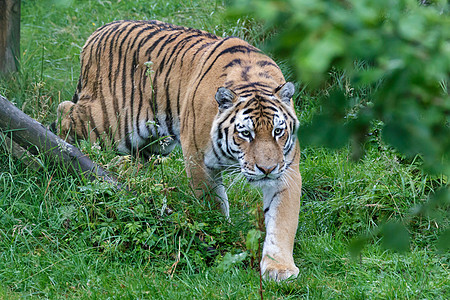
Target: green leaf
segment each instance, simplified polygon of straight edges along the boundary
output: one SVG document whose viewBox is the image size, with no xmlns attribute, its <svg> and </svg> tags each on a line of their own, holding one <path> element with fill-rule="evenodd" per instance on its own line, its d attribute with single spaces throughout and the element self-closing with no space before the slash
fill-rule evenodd
<svg viewBox="0 0 450 300">
<path fill-rule="evenodd" d="M 419 110 L 399 106 L 397 109 L 402 109 L 407 110 L 410 112 L 401 111 L 397 112 L 391 120 L 387 121 L 383 131 L 383 137 L 388 143 L 396 148 L 403 153 L 411 157 L 421 153 L 427 157 L 435 157 L 437 151 L 435 143 L 433 142 L 432 135 L 429 128 L 415 115 Z M 411 100 L 411 106 L 414 104 Z"/>
<path fill-rule="evenodd" d="M 350 137 L 350 133 L 347 126 L 339 122 L 330 122 L 330 119 L 326 116 L 322 115 L 316 117 L 311 124 L 305 126 L 301 126 L 298 133 L 299 138 L 301 145 L 325 146 L 334 149 L 342 148 L 343 146 L 347 145 Z"/>
<path fill-rule="evenodd" d="M 450 251 L 450 229 L 447 229 L 439 235 L 437 244 L 436 245 L 437 249 L 443 253 Z"/>
<path fill-rule="evenodd" d="M 381 231 L 382 240 L 382 244 L 384 248 L 394 250 L 400 252 L 404 252 L 409 250 L 410 244 L 410 237 L 409 233 L 403 224 L 396 222 L 391 221 L 383 225 Z"/>
<path fill-rule="evenodd" d="M 294 60 L 302 71 L 303 77 L 305 81 L 314 85 L 318 82 L 315 80 L 317 76 L 322 74 L 329 69 L 333 60 L 342 55 L 345 50 L 345 44 L 340 32 L 336 30 L 329 30 L 322 36 L 311 36 L 309 40 L 305 41 L 301 47 L 299 47 L 294 55 Z"/>
<path fill-rule="evenodd" d="M 331 91 L 328 97 L 324 99 L 322 104 L 323 108 L 323 112 L 319 115 L 313 118 L 313 121 L 309 124 L 301 126 L 298 132 L 299 140 L 302 145 L 324 146 L 334 149 L 342 148 L 343 146 L 347 145 L 351 134 L 350 128 L 346 123 L 346 111 L 349 102 L 347 98 L 341 90 L 336 89 Z"/>
<path fill-rule="evenodd" d="M 434 193 L 435 194 L 430 195 L 428 202 L 425 203 L 422 208 L 422 212 L 426 215 L 433 218 L 439 218 L 439 209 L 442 209 L 448 213 L 448 209 L 450 208 L 450 187 L 445 187 L 447 188 L 441 188 Z"/>
<path fill-rule="evenodd" d="M 358 236 L 358 237 L 353 239 L 349 244 L 349 251 L 352 258 L 355 259 L 358 257 L 367 243 L 368 242 L 368 238 L 364 236 Z"/>
<path fill-rule="evenodd" d="M 245 260 L 248 254 L 247 252 L 237 253 L 239 254 L 234 254 L 234 255 L 228 252 L 229 253 L 226 253 L 221 262 L 218 264 L 217 269 L 222 272 L 229 270 L 232 266 Z"/>
<path fill-rule="evenodd" d="M 424 20 L 422 16 L 418 14 L 405 14 L 399 21 L 399 31 L 400 33 L 405 39 L 418 41 L 422 38 L 424 29 Z"/>
<path fill-rule="evenodd" d="M 260 246 L 259 242 L 261 237 L 261 231 L 254 229 L 253 229 L 248 232 L 246 240 L 246 247 L 250 252 L 254 258 L 257 254 Z"/>
</svg>

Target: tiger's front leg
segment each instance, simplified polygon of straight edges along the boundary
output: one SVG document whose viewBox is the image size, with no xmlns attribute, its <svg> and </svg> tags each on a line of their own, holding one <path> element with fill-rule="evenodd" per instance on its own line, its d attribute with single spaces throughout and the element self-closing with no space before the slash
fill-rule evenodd
<svg viewBox="0 0 450 300">
<path fill-rule="evenodd" d="M 269 279 L 279 281 L 292 277 L 297 277 L 299 270 L 294 263 L 293 254 L 293 249 L 295 237 L 298 225 L 298 219 L 300 207 L 301 187 L 301 176 L 298 167 L 298 160 L 299 153 L 297 152 L 296 159 L 287 172 L 285 181 L 276 186 L 263 188 L 264 200 L 264 211 L 265 217 L 266 235 L 264 243 L 261 264 L 260 262 L 261 271 L 265 279 Z"/>
</svg>

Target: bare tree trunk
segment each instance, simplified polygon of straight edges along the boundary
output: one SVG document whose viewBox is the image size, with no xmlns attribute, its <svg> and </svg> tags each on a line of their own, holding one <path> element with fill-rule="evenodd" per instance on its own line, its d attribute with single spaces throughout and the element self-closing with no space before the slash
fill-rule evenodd
<svg viewBox="0 0 450 300">
<path fill-rule="evenodd" d="M 0 0 L 0 74 L 6 75 L 17 70 L 20 53 L 20 12 L 21 0 Z"/>
<path fill-rule="evenodd" d="M 11 137 L 12 141 L 34 154 L 38 153 L 47 157 L 59 164 L 65 166 L 72 174 L 85 176 L 90 180 L 100 178 L 115 185 L 119 189 L 125 188 L 118 183 L 116 179 L 101 167 L 93 162 L 77 148 L 66 142 L 54 134 L 41 124 L 24 113 L 5 98 L 0 95 L 0 128 L 6 136 Z M 17 149 L 17 144 L 11 146 Z M 24 153 L 19 151 L 18 154 Z"/>
</svg>

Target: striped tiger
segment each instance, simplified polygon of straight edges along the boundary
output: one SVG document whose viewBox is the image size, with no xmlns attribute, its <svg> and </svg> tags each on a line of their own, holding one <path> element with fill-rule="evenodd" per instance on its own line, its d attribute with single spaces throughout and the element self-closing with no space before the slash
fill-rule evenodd
<svg viewBox="0 0 450 300">
<path fill-rule="evenodd" d="M 198 196 L 209 194 L 204 192 L 205 187 L 211 190 L 224 216 L 229 217 L 229 205 L 225 189 L 220 172 L 231 167 L 241 171 L 248 181 L 262 189 L 266 231 L 260 267 L 265 278 L 278 281 L 297 276 L 299 270 L 294 263 L 293 256 L 294 237 L 297 229 L 301 190 L 301 176 L 298 169 L 300 152 L 296 134 L 298 122 L 291 99 L 294 93 L 294 85 L 285 80 L 277 64 L 255 47 L 236 37 L 221 38 L 204 31 L 169 24 L 158 21 L 115 21 L 99 28 L 87 39 L 81 54 L 81 72 L 73 100 L 60 103 L 57 110 L 59 135 L 70 142 L 77 138 L 97 140 L 114 144 L 119 152 L 130 153 L 143 157 L 158 153 L 167 154 L 179 143 L 182 149 L 187 173 Z"/>
</svg>

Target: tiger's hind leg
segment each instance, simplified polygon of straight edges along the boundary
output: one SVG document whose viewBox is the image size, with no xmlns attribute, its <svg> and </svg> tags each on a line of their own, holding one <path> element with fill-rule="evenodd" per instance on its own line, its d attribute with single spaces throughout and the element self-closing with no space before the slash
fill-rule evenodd
<svg viewBox="0 0 450 300">
<path fill-rule="evenodd" d="M 57 118 L 55 122 L 50 125 L 50 129 L 68 142 L 73 144 L 74 140 L 74 136 L 72 132 L 73 124 L 70 116 L 76 104 L 71 101 L 64 101 L 58 105 L 57 110 Z"/>
<path fill-rule="evenodd" d="M 90 122 L 93 118 L 88 113 L 89 109 L 84 105 L 79 102 L 76 104 L 71 101 L 65 101 L 60 103 L 57 109 L 57 119 L 56 123 L 57 131 L 58 135 L 65 140 L 70 143 L 75 143 L 76 138 L 87 139 L 91 138 L 91 141 L 95 141 L 98 137 L 98 134 L 94 133 L 97 131 L 95 128 L 91 128 L 91 122 Z"/>
</svg>

